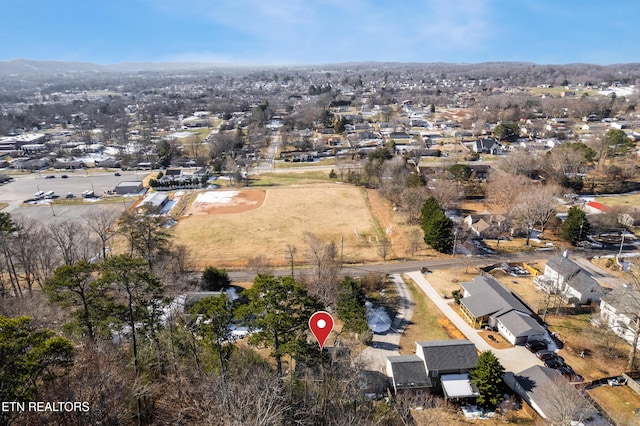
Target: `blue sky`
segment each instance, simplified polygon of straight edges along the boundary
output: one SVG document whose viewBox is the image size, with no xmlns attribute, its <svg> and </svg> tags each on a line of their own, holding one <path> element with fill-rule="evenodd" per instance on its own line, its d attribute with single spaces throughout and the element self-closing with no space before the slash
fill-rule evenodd
<svg viewBox="0 0 640 426">
<path fill-rule="evenodd" d="M 590 63 L 601 64 L 640 62 L 640 24 L 636 21 L 640 13 L 640 2 L 630 0 L 437 0 L 102 0 L 0 0 L 0 37 L 3 41 L 0 50 L 0 60 L 27 59 L 93 62 L 98 63 L 188 61 L 268 65 L 341 63 L 355 61 L 440 62 L 473 63 L 492 61 L 527 61 L 542 64 Z"/>
</svg>

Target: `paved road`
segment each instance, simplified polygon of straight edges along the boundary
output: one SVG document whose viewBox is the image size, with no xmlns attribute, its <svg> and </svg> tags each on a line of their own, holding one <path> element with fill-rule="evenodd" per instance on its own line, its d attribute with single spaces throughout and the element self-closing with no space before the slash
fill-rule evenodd
<svg viewBox="0 0 640 426">
<path fill-rule="evenodd" d="M 462 265 L 475 266 L 486 266 L 498 263 L 529 261 L 547 259 L 556 254 L 551 251 L 534 251 L 523 253 L 515 253 L 507 256 L 461 257 L 413 261 L 391 261 L 377 264 L 345 265 L 340 272 L 345 275 L 354 276 L 363 276 L 369 273 L 375 273 L 398 274 L 419 270 L 423 267 L 435 270 L 438 269 L 445 269 Z M 228 271 L 231 280 L 245 282 L 253 281 L 255 274 L 249 271 L 244 270 Z M 275 269 L 270 272 L 276 276 L 287 276 L 291 274 L 291 270 L 286 268 L 281 269 Z M 295 269 L 294 273 L 296 277 L 308 275 L 312 273 L 312 269 L 304 268 L 302 269 Z"/>
<path fill-rule="evenodd" d="M 505 349 L 496 349 L 491 347 L 483 338 L 479 336 L 477 330 L 474 329 L 457 314 L 448 303 L 452 300 L 443 299 L 427 280 L 421 272 L 417 271 L 407 273 L 422 290 L 460 331 L 464 334 L 466 338 L 475 344 L 476 348 L 480 351 L 491 350 L 498 358 L 506 371 L 517 373 L 534 365 L 542 365 L 542 362 L 525 348 L 521 346 Z"/>
<path fill-rule="evenodd" d="M 399 274 L 395 274 L 390 277 L 398 294 L 400 303 L 398 308 L 398 312 L 394 319 L 390 331 L 383 335 L 374 334 L 371 346 L 365 349 L 356 359 L 356 363 L 360 363 L 366 366 L 368 370 L 381 372 L 385 375 L 386 361 L 386 357 L 389 356 L 399 355 L 399 344 L 401 335 L 411 319 L 413 314 L 413 309 L 414 303 L 410 291 Z"/>
</svg>

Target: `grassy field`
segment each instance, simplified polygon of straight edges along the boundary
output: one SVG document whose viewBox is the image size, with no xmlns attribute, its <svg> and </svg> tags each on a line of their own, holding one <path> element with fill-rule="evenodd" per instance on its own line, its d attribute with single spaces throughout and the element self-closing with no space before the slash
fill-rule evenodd
<svg viewBox="0 0 640 426">
<path fill-rule="evenodd" d="M 337 158 L 325 158 L 318 161 L 308 162 L 286 162 L 282 161 L 276 163 L 276 168 L 282 169 L 291 168 L 308 167 L 315 166 L 331 166 L 337 164 Z"/>
<path fill-rule="evenodd" d="M 610 207 L 625 206 L 631 207 L 635 207 L 640 205 L 640 192 L 635 194 L 623 195 L 619 195 L 603 197 L 597 197 L 595 200 L 598 202 Z"/>
<path fill-rule="evenodd" d="M 304 233 L 309 232 L 326 241 L 333 241 L 340 249 L 340 238 L 344 241 L 344 261 L 377 259 L 376 246 L 365 241 L 365 237 L 378 235 L 376 223 L 367 203 L 364 190 L 352 186 L 329 184 L 308 185 L 267 188 L 264 201 L 260 207 L 243 213 L 182 217 L 173 229 L 176 243 L 184 244 L 192 250 L 196 263 L 200 265 L 221 265 L 232 266 L 246 263 L 248 259 L 261 255 L 266 255 L 273 264 L 282 265 L 287 264 L 286 249 L 289 244 L 298 247 L 297 262 L 305 260 L 308 245 Z M 355 229 L 362 238 L 357 238 Z M 278 174 L 273 178 L 282 178 Z"/>
<path fill-rule="evenodd" d="M 610 386 L 601 386 L 590 390 L 588 392 L 609 415 L 620 425 L 640 425 L 640 416 L 635 414 L 635 410 L 640 408 L 640 396 L 630 388 L 626 386 L 608 387 Z"/>
<path fill-rule="evenodd" d="M 286 173 L 267 173 L 260 175 L 252 176 L 251 179 L 250 186 L 254 187 L 275 186 L 302 185 L 329 182 L 333 181 L 329 177 L 329 172 L 325 171 L 306 171 L 300 172 L 293 171 Z"/>
<path fill-rule="evenodd" d="M 446 331 L 439 322 L 444 315 L 436 306 L 417 286 L 414 281 L 405 276 L 403 278 L 411 292 L 414 303 L 412 319 L 410 323 L 405 330 L 400 339 L 400 354 L 413 354 L 415 351 L 415 341 L 446 340 L 450 339 Z"/>
<path fill-rule="evenodd" d="M 627 354 L 630 346 L 617 337 L 605 334 L 591 324 L 589 314 L 568 316 L 547 316 L 546 321 L 550 331 L 560 333 L 560 338 L 564 343 L 564 348 L 558 352 L 566 361 L 570 365 L 587 380 L 591 380 L 620 374 L 625 370 Z M 586 350 L 588 355 L 583 358 L 579 355 L 582 350 Z M 607 345 L 611 350 L 611 356 L 605 355 Z"/>
</svg>

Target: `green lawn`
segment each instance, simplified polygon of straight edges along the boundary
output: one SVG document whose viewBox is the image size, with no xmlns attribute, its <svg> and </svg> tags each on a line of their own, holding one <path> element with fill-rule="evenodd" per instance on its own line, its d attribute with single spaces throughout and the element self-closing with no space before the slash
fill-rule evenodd
<svg viewBox="0 0 640 426">
<path fill-rule="evenodd" d="M 338 164 L 336 158 L 328 158 L 326 159 L 322 159 L 318 161 L 310 162 L 276 162 L 276 168 L 295 168 L 315 166 L 329 166 Z"/>
<path fill-rule="evenodd" d="M 404 280 L 411 292 L 414 304 L 412 317 L 409 325 L 403 333 L 400 339 L 400 352 L 403 354 L 411 354 L 415 350 L 415 341 L 447 340 L 451 339 L 444 328 L 439 324 L 438 319 L 444 315 L 437 307 L 417 286 L 414 281 L 403 275 Z"/>
<path fill-rule="evenodd" d="M 252 187 L 277 186 L 297 185 L 332 181 L 329 177 L 329 173 L 325 171 L 310 171 L 308 172 L 276 173 L 253 176 L 250 185 Z"/>
</svg>

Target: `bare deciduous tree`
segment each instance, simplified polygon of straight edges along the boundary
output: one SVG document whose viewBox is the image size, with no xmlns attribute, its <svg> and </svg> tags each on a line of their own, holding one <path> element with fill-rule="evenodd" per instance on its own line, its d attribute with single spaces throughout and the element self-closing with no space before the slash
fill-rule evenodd
<svg viewBox="0 0 640 426">
<path fill-rule="evenodd" d="M 262 255 L 248 259 L 248 267 L 250 271 L 257 275 L 264 274 L 269 274 L 271 271 L 271 264 L 267 257 Z"/>
<path fill-rule="evenodd" d="M 90 229 L 94 232 L 101 241 L 102 249 L 102 258 L 107 258 L 107 242 L 116 235 L 115 223 L 119 216 L 119 214 L 112 210 L 105 209 L 101 209 L 90 213 L 85 218 L 85 220 Z"/>
</svg>

